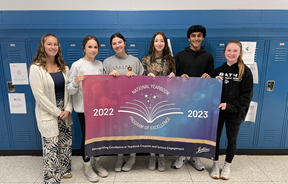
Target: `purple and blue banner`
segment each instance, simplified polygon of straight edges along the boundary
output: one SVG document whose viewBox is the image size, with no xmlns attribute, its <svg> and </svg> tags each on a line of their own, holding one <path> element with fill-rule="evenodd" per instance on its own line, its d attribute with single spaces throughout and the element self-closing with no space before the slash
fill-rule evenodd
<svg viewBox="0 0 288 184">
<path fill-rule="evenodd" d="M 147 76 L 136 76 L 129 78 L 125 76 L 115 77 L 107 75 L 87 75 L 83 83 L 83 92 L 86 126 L 85 149 L 86 157 L 107 154 L 148 153 L 153 153 L 169 155 L 196 156 L 200 157 L 213 158 L 215 153 L 217 126 L 219 113 L 218 107 L 221 99 L 222 83 L 219 79 L 209 78 L 204 79 L 191 77 L 189 80 L 183 77 L 175 77 L 171 78 L 158 76 L 154 78 Z"/>
</svg>

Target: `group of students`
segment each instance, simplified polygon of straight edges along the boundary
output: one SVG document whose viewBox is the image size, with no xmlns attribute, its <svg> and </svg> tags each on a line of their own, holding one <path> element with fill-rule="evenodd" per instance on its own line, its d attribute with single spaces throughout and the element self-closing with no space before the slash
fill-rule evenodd
<svg viewBox="0 0 288 184">
<path fill-rule="evenodd" d="M 86 158 L 84 153 L 85 131 L 85 122 L 82 87 L 82 81 L 85 80 L 85 75 L 111 75 L 115 77 L 122 75 L 129 77 L 136 75 L 145 75 L 153 77 L 160 76 L 176 77 L 174 76 L 207 78 L 214 77 L 219 78 L 223 81 L 223 85 L 217 133 L 216 151 L 210 176 L 215 179 L 230 179 L 230 166 L 235 154 L 237 137 L 241 123 L 247 112 L 253 93 L 253 79 L 251 71 L 244 63 L 242 59 L 242 44 L 238 41 L 230 41 L 225 47 L 223 52 L 227 60 L 224 64 L 214 70 L 214 62 L 212 54 L 207 51 L 201 45 L 206 35 L 206 29 L 200 25 L 192 25 L 187 32 L 187 38 L 191 44 L 173 58 L 169 49 L 166 36 L 163 32 L 156 32 L 152 38 L 148 55 L 144 56 L 141 62 L 138 58 L 126 53 L 126 41 L 122 34 L 118 33 L 113 34 L 110 39 L 110 44 L 115 54 L 102 62 L 95 59 L 99 51 L 99 43 L 97 37 L 90 35 L 86 36 L 83 40 L 82 46 L 84 57 L 73 63 L 70 69 L 64 61 L 59 41 L 55 35 L 49 33 L 42 36 L 35 56 L 29 70 L 29 80 L 36 102 L 35 112 L 38 126 L 42 138 L 44 183 L 60 183 L 62 178 L 71 178 L 72 131 L 71 126 L 73 122 L 71 117 L 72 107 L 77 112 L 83 136 L 81 145 L 82 157 L 85 164 L 84 173 L 88 180 L 96 183 L 100 177 L 108 177 L 108 172 L 101 164 L 100 157 Z M 219 153 L 219 143 L 224 123 L 226 128 L 228 143 L 225 162 L 221 172 L 218 165 Z M 115 171 L 130 171 L 135 163 L 136 153 L 131 153 L 128 160 L 124 165 L 123 154 L 118 154 Z M 157 160 L 155 153 L 151 153 L 150 160 L 148 166 L 149 170 L 155 170 L 158 160 L 158 171 L 165 171 L 165 164 L 164 155 L 160 154 Z M 205 169 L 199 157 L 193 157 L 189 160 L 197 170 L 201 171 Z M 186 156 L 179 156 L 172 167 L 180 169 L 187 160 Z"/>
</svg>

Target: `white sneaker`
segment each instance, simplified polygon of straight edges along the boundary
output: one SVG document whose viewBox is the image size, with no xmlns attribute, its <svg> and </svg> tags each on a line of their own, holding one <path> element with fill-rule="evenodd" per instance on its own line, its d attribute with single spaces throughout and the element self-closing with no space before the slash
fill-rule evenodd
<svg viewBox="0 0 288 184">
<path fill-rule="evenodd" d="M 178 169 L 182 168 L 182 167 L 186 161 L 187 160 L 185 156 L 179 156 L 178 158 L 174 163 L 173 168 Z"/>
<path fill-rule="evenodd" d="M 148 168 L 150 170 L 155 170 L 156 168 L 156 156 L 150 156 L 150 158 Z"/>
<path fill-rule="evenodd" d="M 92 168 L 92 166 L 90 162 L 86 163 L 85 162 L 84 174 L 90 182 L 95 182 L 99 181 L 99 179 L 97 175 Z"/>
<path fill-rule="evenodd" d="M 215 179 L 219 179 L 220 177 L 219 178 L 220 174 L 218 165 L 218 161 L 213 161 L 213 165 L 211 169 L 210 176 Z"/>
<path fill-rule="evenodd" d="M 122 168 L 123 171 L 130 171 L 135 163 L 135 160 L 136 156 L 130 156 L 129 160 L 126 162 Z"/>
<path fill-rule="evenodd" d="M 119 156 L 118 155 L 117 161 L 115 165 L 115 170 L 116 172 L 120 172 L 122 168 L 123 164 L 123 155 Z"/>
<path fill-rule="evenodd" d="M 158 171 L 162 172 L 165 171 L 165 161 L 164 157 L 158 157 Z"/>
<path fill-rule="evenodd" d="M 205 170 L 205 166 L 203 164 L 200 159 L 200 157 L 191 157 L 190 161 L 195 168 L 196 170 L 201 171 Z"/>
<path fill-rule="evenodd" d="M 104 169 L 100 161 L 96 161 L 95 159 L 94 163 L 95 161 L 94 166 L 95 172 L 101 177 L 107 177 L 108 175 L 108 173 L 106 169 Z"/>
<path fill-rule="evenodd" d="M 230 179 L 230 169 L 231 163 L 229 163 L 225 161 L 224 165 L 221 172 L 221 179 L 228 180 Z"/>
</svg>

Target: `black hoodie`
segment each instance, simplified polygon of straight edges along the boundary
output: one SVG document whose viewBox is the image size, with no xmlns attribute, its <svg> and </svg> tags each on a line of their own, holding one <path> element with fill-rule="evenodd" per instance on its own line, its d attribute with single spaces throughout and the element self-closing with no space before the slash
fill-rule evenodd
<svg viewBox="0 0 288 184">
<path fill-rule="evenodd" d="M 189 46 L 184 49 L 186 50 L 181 51 L 175 56 L 176 64 L 176 74 L 177 76 L 181 76 L 182 74 L 186 74 L 190 77 L 201 77 L 204 73 L 208 73 L 211 76 L 213 76 L 214 66 L 214 62 L 212 54 L 210 52 L 206 51 L 204 47 L 201 47 L 201 49 L 197 51 L 192 50 Z"/>
<path fill-rule="evenodd" d="M 223 65 L 215 69 L 214 76 L 221 76 L 223 79 L 222 95 L 221 99 L 221 103 L 226 103 L 226 110 L 220 110 L 220 118 L 224 119 L 235 120 L 243 119 L 246 115 L 249 108 L 249 105 L 252 99 L 253 93 L 253 76 L 250 69 L 245 65 L 244 74 L 242 78 L 238 82 L 238 74 L 239 70 L 238 66 L 238 62 L 229 67 L 226 61 Z"/>
</svg>

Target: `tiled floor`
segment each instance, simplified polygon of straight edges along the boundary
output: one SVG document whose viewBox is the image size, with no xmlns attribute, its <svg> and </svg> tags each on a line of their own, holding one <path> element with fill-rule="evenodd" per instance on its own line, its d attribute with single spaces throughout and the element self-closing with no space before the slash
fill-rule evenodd
<svg viewBox="0 0 288 184">
<path fill-rule="evenodd" d="M 227 181 L 221 180 L 217 180 L 210 178 L 209 173 L 212 165 L 212 161 L 207 159 L 201 159 L 207 170 L 199 172 L 194 169 L 188 161 L 182 169 L 173 169 L 171 166 L 177 157 L 167 156 L 165 157 L 166 163 L 166 172 L 152 171 L 148 170 L 147 165 L 148 167 L 149 156 L 138 156 L 136 159 L 136 163 L 130 172 L 114 172 L 113 168 L 117 158 L 114 156 L 106 156 L 101 158 L 101 161 L 104 166 L 109 172 L 109 176 L 106 178 L 101 178 L 98 183 L 113 184 L 189 184 L 211 184 L 215 183 L 236 184 L 288 184 L 288 156 L 236 156 L 233 161 L 231 168 L 231 179 Z M 42 157 L 28 157 L 24 156 L 14 157 L 2 157 L 0 159 L 0 184 L 9 183 L 26 184 L 43 183 L 42 174 Z M 83 174 L 84 165 L 80 156 L 73 156 L 72 161 L 72 171 L 73 177 L 70 179 L 63 179 L 61 183 L 77 183 L 86 184 L 90 183 Z M 224 157 L 221 155 L 220 160 L 221 166 L 223 165 Z"/>
</svg>

